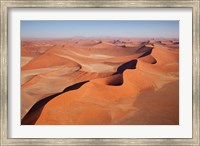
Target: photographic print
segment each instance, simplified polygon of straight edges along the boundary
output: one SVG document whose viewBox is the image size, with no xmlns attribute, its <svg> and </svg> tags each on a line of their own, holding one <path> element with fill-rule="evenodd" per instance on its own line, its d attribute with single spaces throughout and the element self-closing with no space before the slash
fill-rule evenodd
<svg viewBox="0 0 200 146">
<path fill-rule="evenodd" d="M 143 21 L 139 20 L 22 20 L 20 24 L 21 42 L 21 124 L 25 125 L 179 125 L 179 21 L 171 20 L 162 21 L 148 20 Z"/>
</svg>

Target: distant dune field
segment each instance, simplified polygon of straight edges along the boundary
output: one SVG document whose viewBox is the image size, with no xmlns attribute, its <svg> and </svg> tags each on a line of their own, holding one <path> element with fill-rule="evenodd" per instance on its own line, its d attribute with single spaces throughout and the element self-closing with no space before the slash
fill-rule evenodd
<svg viewBox="0 0 200 146">
<path fill-rule="evenodd" d="M 30 40 L 22 40 L 21 47 L 21 123 L 24 125 L 113 125 L 175 125 L 179 124 L 179 42 L 174 39 L 130 39 L 124 38 L 119 39 L 113 38 L 102 39 L 90 38 L 73 38 L 69 39 L 62 39 Z"/>
</svg>

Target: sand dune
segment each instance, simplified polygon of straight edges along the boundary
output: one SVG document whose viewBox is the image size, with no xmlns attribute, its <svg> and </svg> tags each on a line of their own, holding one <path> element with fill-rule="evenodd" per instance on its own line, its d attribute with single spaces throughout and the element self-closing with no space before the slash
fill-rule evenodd
<svg viewBox="0 0 200 146">
<path fill-rule="evenodd" d="M 137 60 L 142 61 L 148 63 L 153 64 L 157 63 L 157 60 L 151 55 L 147 55 L 147 56 L 140 58 Z"/>
<path fill-rule="evenodd" d="M 80 124 L 88 125 L 117 124 L 178 124 L 178 82 L 179 60 L 178 43 L 171 40 L 160 40 L 108 39 L 72 39 L 66 40 L 51 41 L 52 47 L 41 54 L 35 57 L 29 62 L 22 67 L 22 124 L 71 124 L 75 125 Z"/>
</svg>

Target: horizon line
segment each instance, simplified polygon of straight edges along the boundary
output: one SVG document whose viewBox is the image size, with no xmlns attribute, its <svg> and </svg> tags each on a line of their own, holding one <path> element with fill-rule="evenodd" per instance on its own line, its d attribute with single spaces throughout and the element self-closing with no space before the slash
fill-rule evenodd
<svg viewBox="0 0 200 146">
<path fill-rule="evenodd" d="M 114 38 L 125 39 L 178 39 L 179 41 L 179 37 L 124 37 L 114 36 L 110 37 L 112 36 L 108 36 L 96 37 L 96 36 L 94 37 L 90 36 L 92 37 L 80 36 L 75 36 L 73 37 L 23 37 L 19 38 L 22 40 L 27 39 L 92 39 L 90 38 L 99 39 L 110 39 Z"/>
</svg>

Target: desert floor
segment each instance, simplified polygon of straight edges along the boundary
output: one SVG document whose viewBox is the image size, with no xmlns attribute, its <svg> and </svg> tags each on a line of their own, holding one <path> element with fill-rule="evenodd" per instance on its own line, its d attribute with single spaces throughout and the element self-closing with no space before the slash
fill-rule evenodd
<svg viewBox="0 0 200 146">
<path fill-rule="evenodd" d="M 137 39 L 109 38 L 105 39 L 89 38 L 70 38 L 66 39 L 48 39 L 38 40 L 40 39 L 24 40 L 21 41 L 21 119 L 23 125 L 35 124 L 42 125 L 133 125 L 174 125 L 179 124 L 179 44 L 178 40 L 172 39 Z"/>
</svg>

